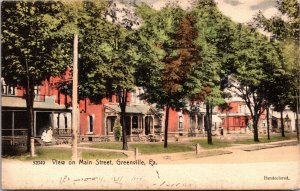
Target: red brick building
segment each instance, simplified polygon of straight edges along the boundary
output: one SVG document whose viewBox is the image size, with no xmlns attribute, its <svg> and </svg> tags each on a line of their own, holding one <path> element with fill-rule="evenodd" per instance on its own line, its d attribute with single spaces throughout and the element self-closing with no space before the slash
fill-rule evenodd
<svg viewBox="0 0 300 191">
<path fill-rule="evenodd" d="M 35 91 L 34 110 L 34 135 L 39 138 L 43 131 L 52 128 L 55 135 L 62 136 L 71 136 L 71 123 L 72 113 L 70 96 L 66 95 L 60 91 L 59 86 L 63 83 L 71 80 L 70 70 L 67 70 L 65 75 L 61 77 L 53 77 L 44 81 L 41 85 L 36 87 Z M 102 136 L 109 136 L 112 140 L 114 136 L 114 129 L 119 120 L 119 115 L 120 109 L 116 100 L 116 96 L 101 100 L 100 104 L 92 103 L 88 98 L 79 101 L 80 118 L 79 127 L 79 132 L 81 140 L 97 140 Z M 139 135 L 157 134 L 162 135 L 164 130 L 164 111 L 159 111 L 153 106 L 140 99 L 139 95 L 144 92 L 142 88 L 136 87 L 135 90 L 129 93 L 127 102 L 126 113 L 127 114 L 125 124 L 129 138 L 134 140 Z M 2 116 L 4 120 L 2 120 L 2 131 L 4 136 L 11 137 L 15 137 L 27 135 L 26 112 L 26 104 L 24 96 L 24 88 L 19 86 L 15 87 L 11 87 L 5 83 L 5 79 L 2 78 L 1 82 L 2 98 Z M 187 111 L 179 112 L 171 109 L 169 120 L 169 133 L 174 134 L 187 135 L 189 127 L 189 115 Z"/>
<path fill-rule="evenodd" d="M 42 132 L 52 127 L 54 134 L 60 136 L 71 136 L 71 121 L 72 117 L 71 98 L 63 93 L 58 87 L 63 83 L 71 80 L 70 70 L 67 70 L 65 75 L 61 77 L 52 77 L 36 87 L 35 91 L 34 114 L 34 135 L 37 137 L 41 136 Z M 105 136 L 113 140 L 114 138 L 114 130 L 119 121 L 120 108 L 116 100 L 116 96 L 101 100 L 100 104 L 93 103 L 87 98 L 79 101 L 79 128 L 80 140 L 91 140 L 96 141 Z M 165 111 L 159 110 L 153 105 L 147 103 L 139 98 L 144 90 L 138 86 L 132 91 L 128 95 L 125 124 L 129 140 L 136 140 L 138 137 L 151 134 L 164 135 L 165 115 Z M 19 86 L 15 87 L 11 87 L 5 83 L 5 79 L 1 79 L 2 103 L 2 135 L 5 137 L 19 137 L 27 135 L 26 104 L 24 97 L 24 88 Z M 230 109 L 225 110 L 215 107 L 213 113 L 213 125 L 212 130 L 217 131 L 221 126 L 225 132 L 239 132 L 244 133 L 247 126 L 251 126 L 251 119 L 249 110 L 242 100 L 234 99 L 230 101 Z M 175 135 L 184 136 L 197 136 L 206 134 L 204 125 L 205 117 L 205 105 L 200 103 L 200 108 L 197 113 L 187 110 L 177 111 L 172 109 L 169 114 L 169 126 L 168 131 L 171 137 Z M 264 113 L 259 120 L 259 127 L 266 127 L 266 121 Z"/>
</svg>

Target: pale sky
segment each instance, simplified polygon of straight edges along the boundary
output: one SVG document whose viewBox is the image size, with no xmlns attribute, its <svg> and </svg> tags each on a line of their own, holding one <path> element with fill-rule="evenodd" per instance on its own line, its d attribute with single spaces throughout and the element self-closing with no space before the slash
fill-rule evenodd
<svg viewBox="0 0 300 191">
<path fill-rule="evenodd" d="M 217 1 L 217 5 L 222 12 L 227 16 L 231 18 L 233 21 L 243 23 L 249 22 L 258 11 L 261 10 L 265 16 L 269 17 L 274 15 L 278 13 L 277 9 L 275 8 L 275 4 L 276 0 L 215 0 Z M 195 0 L 136 0 L 136 2 L 145 2 L 153 6 L 153 8 L 158 9 L 159 9 L 164 6 L 168 2 L 177 2 L 181 7 L 185 9 L 190 7 Z"/>
<path fill-rule="evenodd" d="M 229 17 L 233 20 L 237 22 L 243 23 L 251 21 L 251 20 L 256 13 L 260 10 L 261 10 L 266 17 L 270 17 L 276 14 L 278 14 L 278 10 L 275 8 L 275 4 L 276 0 L 218 0 L 218 6 L 219 8 L 224 14 L 225 15 Z"/>
</svg>

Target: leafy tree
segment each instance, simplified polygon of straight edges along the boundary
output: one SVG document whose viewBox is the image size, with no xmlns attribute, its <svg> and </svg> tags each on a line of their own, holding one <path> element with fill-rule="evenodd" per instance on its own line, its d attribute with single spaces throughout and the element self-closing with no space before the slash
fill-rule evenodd
<svg viewBox="0 0 300 191">
<path fill-rule="evenodd" d="M 120 10 L 126 13 L 123 17 L 117 19 L 116 15 L 119 10 L 114 2 L 105 3 L 101 1 L 87 1 L 80 4 L 81 8 L 75 7 L 77 1 L 69 6 L 70 11 L 67 9 L 65 14 L 70 23 L 73 23 L 72 27 L 78 30 L 80 39 L 79 44 L 79 51 L 80 55 L 79 62 L 79 94 L 80 98 L 89 97 L 93 103 L 97 103 L 101 102 L 102 98 L 117 95 L 120 108 L 121 108 L 121 116 L 120 120 L 122 127 L 123 150 L 128 150 L 126 135 L 125 119 L 127 99 L 128 92 L 134 87 L 134 79 L 135 67 L 140 57 L 138 53 L 139 52 L 137 46 L 139 42 L 135 31 L 130 29 L 134 25 L 138 22 L 133 13 L 126 9 Z M 71 85 L 69 82 L 67 89 L 71 90 Z M 112 22 L 107 21 L 112 19 Z"/>
<path fill-rule="evenodd" d="M 140 30 L 142 38 L 152 49 L 150 59 L 143 62 L 139 70 L 140 74 L 145 71 L 151 71 L 146 73 L 138 79 L 139 84 L 145 88 L 145 93 L 143 96 L 149 103 L 156 103 L 160 106 L 166 108 L 165 120 L 164 143 L 164 147 L 166 148 L 168 144 L 168 132 L 169 110 L 172 109 L 180 109 L 185 107 L 186 102 L 185 102 L 192 87 L 188 78 L 195 64 L 200 61 L 199 56 L 199 48 L 194 43 L 194 41 L 197 37 L 198 33 L 194 26 L 196 22 L 194 18 L 191 14 L 185 14 L 184 11 L 177 7 L 168 6 L 159 11 L 155 11 L 146 5 L 142 5 L 139 12 L 143 19 L 143 25 Z M 150 63 L 153 58 L 155 62 Z"/>
<path fill-rule="evenodd" d="M 295 0 L 277 0 L 276 2 L 276 6 L 281 13 L 281 15 L 276 15 L 270 18 L 269 19 L 264 16 L 261 11 L 254 17 L 254 21 L 253 24 L 257 26 L 256 27 L 264 29 L 266 31 L 270 32 L 274 35 L 276 39 L 281 40 L 287 39 L 291 39 L 296 42 L 299 42 L 299 38 L 300 26 L 299 27 L 300 18 L 299 14 L 300 6 L 299 1 Z M 283 18 L 283 16 L 287 16 L 287 20 Z"/>
<path fill-rule="evenodd" d="M 115 25 L 115 27 L 112 33 L 109 33 L 112 37 L 113 40 L 109 43 L 106 44 L 106 56 L 107 60 L 108 72 L 111 75 L 107 77 L 106 90 L 109 95 L 117 95 L 120 108 L 121 112 L 120 122 L 122 126 L 122 135 L 123 149 L 126 150 L 128 149 L 127 140 L 127 135 L 128 128 L 125 126 L 126 108 L 128 97 L 128 93 L 132 90 L 135 85 L 135 73 L 137 65 L 141 59 L 141 53 L 139 49 L 141 42 L 137 31 L 133 30 L 134 26 L 138 25 L 139 21 L 133 10 L 126 8 L 120 10 L 115 3 L 112 2 L 107 12 L 107 14 L 112 20 Z M 116 17 L 117 12 L 121 12 L 123 16 L 120 18 Z"/>
<path fill-rule="evenodd" d="M 64 2 L 65 7 L 61 13 L 61 17 L 67 22 L 57 33 L 63 35 L 68 39 L 72 39 L 74 34 L 79 34 L 79 73 L 78 71 L 79 79 L 79 98 L 84 100 L 87 96 L 94 102 L 99 103 L 103 97 L 107 95 L 105 92 L 105 79 L 108 75 L 107 64 L 105 64 L 107 51 L 106 43 L 112 41 L 111 34 L 115 27 L 105 19 L 105 12 L 108 5 L 102 1 L 77 1 L 73 2 Z M 72 96 L 72 81 L 63 82 L 58 86 L 61 92 Z"/>
<path fill-rule="evenodd" d="M 266 91 L 266 102 L 268 103 L 268 107 L 271 103 L 274 107 L 274 110 L 280 112 L 281 124 L 281 133 L 283 138 L 285 135 L 284 130 L 284 126 L 283 111 L 285 110 L 286 106 L 291 105 L 291 104 L 293 100 L 293 94 L 294 96 L 296 92 L 296 90 L 293 85 L 293 79 L 289 73 L 288 74 L 286 67 L 285 69 L 283 64 L 283 71 L 277 76 L 275 76 L 271 79 L 273 79 L 270 83 Z"/>
<path fill-rule="evenodd" d="M 233 67 L 233 73 L 232 73 L 230 86 L 236 95 L 240 96 L 245 102 L 250 111 L 253 122 L 254 134 L 254 141 L 258 142 L 258 121 L 260 117 L 263 112 L 263 108 L 266 100 L 266 91 L 269 85 L 276 75 L 280 75 L 282 72 L 282 64 L 280 60 L 279 56 L 276 50 L 268 40 L 267 38 L 253 30 L 251 30 L 247 27 L 240 25 L 238 29 L 235 43 L 236 53 L 235 61 Z"/>
<path fill-rule="evenodd" d="M 70 63 L 71 48 L 66 48 L 70 43 L 69 41 L 61 36 L 55 34 L 65 23 L 59 16 L 59 14 L 63 8 L 62 3 L 57 1 L 4 1 L 1 6 L 2 18 L 2 74 L 5 79 L 7 84 L 14 85 L 19 85 L 25 88 L 27 110 L 28 130 L 28 135 L 27 150 L 30 151 L 30 139 L 33 135 L 33 117 L 34 87 L 41 84 L 45 79 L 62 74 L 66 69 L 68 63 Z"/>
<path fill-rule="evenodd" d="M 212 120 L 212 108 L 216 105 L 224 104 L 225 93 L 221 91 L 223 85 L 222 78 L 226 77 L 226 67 L 221 65 L 229 63 L 227 59 L 230 50 L 229 47 L 231 41 L 233 41 L 232 35 L 233 31 L 233 22 L 228 19 L 218 10 L 214 1 L 210 0 L 200 0 L 193 10 L 193 13 L 197 21 L 196 27 L 199 34 L 196 43 L 200 47 L 201 63 L 193 68 L 192 80 L 191 84 L 195 87 L 190 93 L 190 99 L 194 102 L 205 102 L 206 106 L 206 127 L 208 138 L 208 143 L 212 145 L 212 136 L 211 132 Z"/>
<path fill-rule="evenodd" d="M 285 89 L 285 95 L 281 94 L 280 97 L 283 99 L 287 99 L 286 101 L 280 100 L 281 104 L 284 102 L 291 107 L 295 112 L 299 107 L 299 100 L 300 90 L 299 85 L 300 83 L 299 78 L 300 74 L 299 59 L 299 36 L 300 28 L 299 24 L 300 20 L 300 16 L 299 11 L 300 5 L 299 1 L 295 0 L 276 0 L 276 8 L 282 13 L 268 19 L 260 12 L 255 16 L 252 24 L 256 27 L 261 28 L 265 31 L 270 32 L 272 36 L 275 40 L 279 40 L 282 51 L 281 53 L 283 57 L 281 61 L 285 64 L 285 74 L 284 79 L 291 78 L 293 82 L 289 84 L 291 89 L 287 90 L 287 85 L 281 89 Z M 297 136 L 299 141 L 299 124 L 297 123 Z M 298 113 L 297 115 L 297 122 L 298 120 Z M 287 81 L 290 82 L 290 80 Z"/>
<path fill-rule="evenodd" d="M 111 76 L 107 80 L 107 91 L 111 94 L 117 94 L 118 98 L 119 105 L 121 109 L 121 118 L 120 118 L 122 126 L 122 131 L 123 149 L 126 150 L 128 149 L 126 137 L 126 133 L 128 130 L 125 125 L 126 105 L 127 105 L 128 93 L 132 90 L 135 85 L 135 72 L 139 59 L 140 61 L 140 56 L 138 53 L 138 46 L 139 42 L 135 31 L 123 31 L 120 35 L 116 37 L 118 44 L 117 46 L 113 47 L 112 51 L 113 55 L 111 62 L 109 64 L 109 72 Z"/>
</svg>

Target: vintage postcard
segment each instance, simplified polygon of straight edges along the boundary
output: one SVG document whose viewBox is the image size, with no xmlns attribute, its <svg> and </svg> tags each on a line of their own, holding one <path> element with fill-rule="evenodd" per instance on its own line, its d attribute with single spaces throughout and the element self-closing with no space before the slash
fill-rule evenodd
<svg viewBox="0 0 300 191">
<path fill-rule="evenodd" d="M 60 190 L 64 189 L 121 190 L 271 190 L 279 189 L 290 190 L 300 189 L 300 152 L 299 145 L 300 111 L 299 12 L 300 4 L 298 0 L 92 0 L 57 1 L 33 0 L 7 1 L 3 0 L 1 6 L 1 189 Z"/>
</svg>

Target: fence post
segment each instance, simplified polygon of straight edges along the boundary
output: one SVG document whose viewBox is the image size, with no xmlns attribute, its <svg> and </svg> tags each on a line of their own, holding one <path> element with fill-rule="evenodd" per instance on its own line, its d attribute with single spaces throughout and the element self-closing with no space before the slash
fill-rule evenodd
<svg viewBox="0 0 300 191">
<path fill-rule="evenodd" d="M 30 139 L 31 141 L 31 145 L 30 143 L 31 147 L 31 156 L 34 157 L 35 155 L 35 151 L 34 140 L 35 142 L 34 137 L 31 137 Z"/>
<path fill-rule="evenodd" d="M 134 151 L 135 161 L 138 157 L 138 148 L 135 148 Z"/>
<path fill-rule="evenodd" d="M 200 146 L 197 142 L 196 147 L 196 155 L 200 154 Z"/>
</svg>

